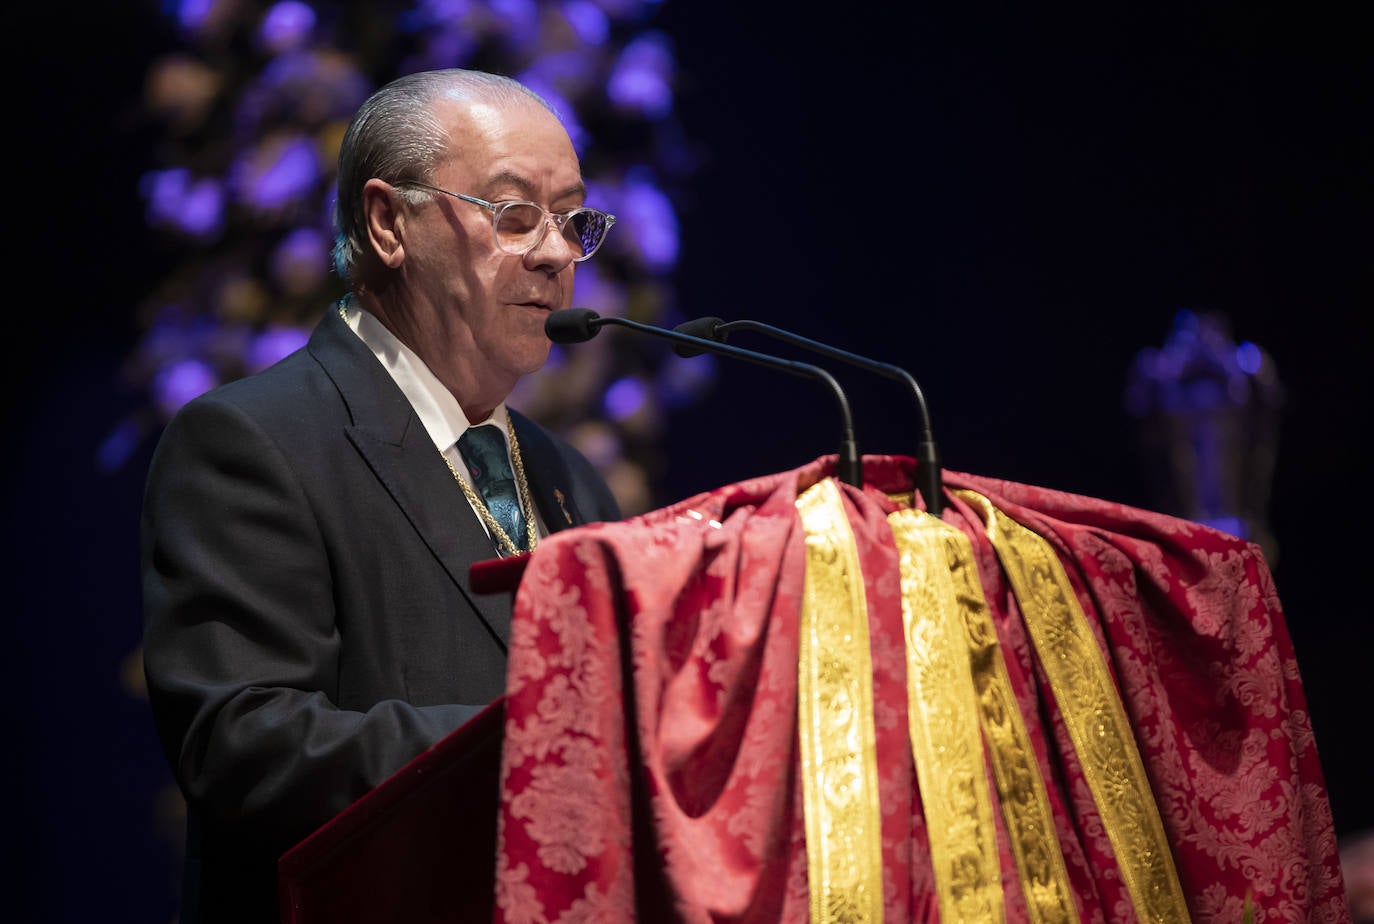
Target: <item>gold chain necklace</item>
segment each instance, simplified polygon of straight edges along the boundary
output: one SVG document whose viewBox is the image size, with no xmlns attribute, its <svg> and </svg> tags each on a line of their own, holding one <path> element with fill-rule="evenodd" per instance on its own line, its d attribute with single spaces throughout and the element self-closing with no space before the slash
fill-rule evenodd
<svg viewBox="0 0 1374 924">
<path fill-rule="evenodd" d="M 446 455 L 440 449 L 440 455 L 469 502 L 497 542 L 502 556 L 522 554 L 491 513 L 486 502 L 460 474 Z M 506 433 L 510 449 L 522 513 L 525 519 L 527 544 L 531 553 L 538 545 L 538 533 L 519 445 L 512 426 L 507 418 Z M 347 302 L 352 298 L 350 293 L 338 302 L 338 314 L 347 323 Z"/>
<path fill-rule="evenodd" d="M 492 514 L 484 498 L 462 477 L 448 457 L 441 451 L 441 456 L 466 497 L 498 544 L 502 557 L 521 554 L 509 536 Z M 538 534 L 518 441 L 508 419 L 506 428 L 517 486 L 521 510 L 525 519 L 527 546 L 532 553 L 538 543 Z"/>
</svg>

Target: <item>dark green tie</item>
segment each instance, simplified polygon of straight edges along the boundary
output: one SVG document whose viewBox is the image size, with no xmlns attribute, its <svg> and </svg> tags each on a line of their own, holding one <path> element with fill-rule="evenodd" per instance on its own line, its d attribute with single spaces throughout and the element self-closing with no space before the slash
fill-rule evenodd
<svg viewBox="0 0 1374 924">
<path fill-rule="evenodd" d="M 528 552 L 525 521 L 522 512 L 518 491 L 508 459 L 504 435 L 498 427 L 491 424 L 468 428 L 459 439 L 458 446 L 473 482 L 484 499 L 491 514 L 518 550 Z"/>
</svg>

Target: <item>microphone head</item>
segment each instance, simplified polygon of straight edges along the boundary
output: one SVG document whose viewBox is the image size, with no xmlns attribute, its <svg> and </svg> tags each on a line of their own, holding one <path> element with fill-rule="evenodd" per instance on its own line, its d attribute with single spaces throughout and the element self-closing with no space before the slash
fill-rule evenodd
<svg viewBox="0 0 1374 924">
<path fill-rule="evenodd" d="M 571 308 L 552 311 L 545 321 L 545 333 L 552 342 L 562 344 L 578 343 L 587 341 L 593 338 L 600 328 L 600 316 L 595 310 L 581 308 Z"/>
<path fill-rule="evenodd" d="M 727 342 L 727 336 L 718 333 L 718 328 L 725 323 L 720 317 L 703 317 L 683 322 L 675 327 L 674 331 L 681 334 L 707 340 L 723 343 Z M 674 344 L 674 350 L 680 357 L 689 358 L 699 355 L 704 351 L 687 344 Z"/>
</svg>

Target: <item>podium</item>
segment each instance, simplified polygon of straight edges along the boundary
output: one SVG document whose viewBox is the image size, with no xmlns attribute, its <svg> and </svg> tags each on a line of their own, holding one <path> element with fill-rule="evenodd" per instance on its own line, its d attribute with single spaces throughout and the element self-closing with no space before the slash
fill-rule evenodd
<svg viewBox="0 0 1374 924">
<path fill-rule="evenodd" d="M 344 924 L 350 922 L 425 924 L 492 920 L 497 801 L 503 704 L 500 699 L 384 781 L 284 855 L 279 862 L 282 924 Z"/>
<path fill-rule="evenodd" d="M 1325 787 L 1283 612 L 1259 547 L 1204 526 L 1100 500 L 949 471 L 942 517 L 925 515 L 912 491 L 914 460 L 867 456 L 862 489 L 835 481 L 832 456 L 794 470 L 727 486 L 620 523 L 591 525 L 550 535 L 531 556 L 497 565 L 483 578 L 491 591 L 516 585 L 506 696 L 281 858 L 284 921 L 730 920 L 738 922 L 977 920 L 1240 920 L 1248 910 L 1308 921 L 1349 921 Z"/>
</svg>

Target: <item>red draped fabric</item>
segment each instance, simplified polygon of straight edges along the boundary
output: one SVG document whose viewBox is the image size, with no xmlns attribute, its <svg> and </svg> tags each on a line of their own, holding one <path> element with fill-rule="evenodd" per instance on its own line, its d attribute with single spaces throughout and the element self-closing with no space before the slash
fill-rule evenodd
<svg viewBox="0 0 1374 924">
<path fill-rule="evenodd" d="M 505 712 L 497 870 L 497 920 L 511 924 L 627 920 L 723 922 L 807 921 L 810 913 L 798 716 L 798 628 L 806 566 L 806 537 L 795 502 L 802 491 L 833 473 L 831 456 L 795 470 L 729 485 L 636 518 L 553 534 L 531 555 L 516 596 Z M 1273 581 L 1257 546 L 1193 523 L 1105 501 L 949 471 L 944 521 L 967 535 L 1015 696 L 1044 782 L 1079 919 L 1117 924 L 1137 919 L 1104 825 L 1004 571 L 966 488 L 1051 544 L 1118 687 L 1194 922 L 1283 921 L 1348 922 L 1333 825 L 1295 658 Z M 907 724 L 907 685 L 898 554 L 887 518 L 911 489 L 914 461 L 893 457 L 867 457 L 864 490 L 839 486 L 862 572 L 870 638 L 884 920 L 938 921 L 937 890 Z M 997 833 L 1007 921 L 1031 920 L 1000 819 Z"/>
</svg>

